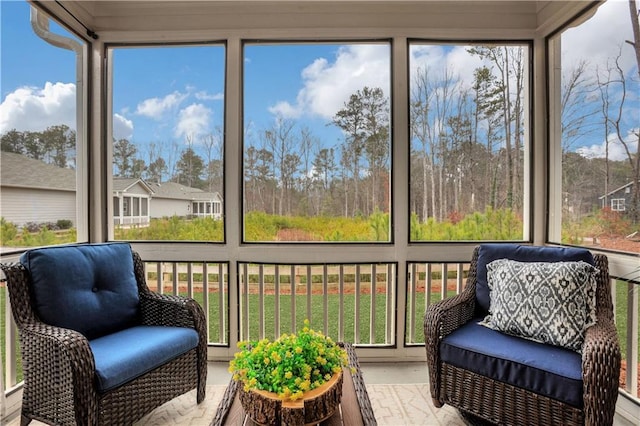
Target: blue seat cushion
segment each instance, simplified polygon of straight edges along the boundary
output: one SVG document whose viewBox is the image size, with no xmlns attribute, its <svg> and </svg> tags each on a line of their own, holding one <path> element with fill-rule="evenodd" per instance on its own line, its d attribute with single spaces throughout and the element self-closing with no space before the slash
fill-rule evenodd
<svg viewBox="0 0 640 426">
<path fill-rule="evenodd" d="M 440 347 L 442 361 L 487 377 L 555 399 L 577 408 L 583 408 L 583 386 L 580 354 L 564 348 L 540 343 L 495 331 L 478 324 L 481 318 L 476 318 L 444 338 Z"/>
<path fill-rule="evenodd" d="M 134 270 L 131 246 L 126 243 L 107 243 L 53 247 L 30 250 L 24 253 L 20 260 L 29 272 L 31 279 L 31 288 L 35 312 L 43 322 L 56 326 L 75 330 L 84 334 L 89 340 L 138 324 L 139 296 Z"/>
<path fill-rule="evenodd" d="M 476 296 L 478 307 L 478 314 L 484 315 L 489 311 L 490 303 L 490 290 L 488 284 L 486 265 L 497 259 L 508 259 L 523 262 L 534 262 L 583 261 L 591 265 L 595 264 L 593 257 L 590 251 L 586 249 L 557 247 L 528 246 L 516 244 L 506 244 L 494 243 L 480 245 L 477 264 Z"/>
<path fill-rule="evenodd" d="M 194 329 L 179 327 L 153 326 L 136 326 L 89 341 L 94 357 L 98 388 L 99 392 L 105 392 L 118 387 L 172 360 L 196 347 L 199 339 L 198 334 Z"/>
</svg>

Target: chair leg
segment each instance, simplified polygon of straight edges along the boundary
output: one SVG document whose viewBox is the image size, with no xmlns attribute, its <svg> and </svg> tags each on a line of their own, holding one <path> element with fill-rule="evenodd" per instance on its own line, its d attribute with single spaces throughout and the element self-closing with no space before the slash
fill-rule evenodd
<svg viewBox="0 0 640 426">
<path fill-rule="evenodd" d="M 31 418 L 24 415 L 21 415 L 20 424 L 21 426 L 25 426 L 29 424 L 32 420 Z"/>
<path fill-rule="evenodd" d="M 199 404 L 204 401 L 206 394 L 206 390 L 205 386 L 198 386 L 197 393 L 197 404 Z"/>
</svg>

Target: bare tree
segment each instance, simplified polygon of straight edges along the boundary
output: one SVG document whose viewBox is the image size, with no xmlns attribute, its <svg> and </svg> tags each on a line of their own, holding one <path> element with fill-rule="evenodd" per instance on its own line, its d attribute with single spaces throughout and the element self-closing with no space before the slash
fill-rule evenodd
<svg viewBox="0 0 640 426">
<path fill-rule="evenodd" d="M 497 68 L 500 91 L 500 99 L 502 106 L 502 113 L 506 160 L 507 196 L 506 202 L 509 209 L 517 206 L 517 202 L 521 197 L 522 181 L 518 179 L 520 164 L 519 158 L 522 115 L 522 106 L 521 99 L 524 88 L 524 64 L 521 47 L 512 47 L 508 46 L 490 47 L 479 46 L 469 49 L 469 52 L 483 58 L 489 59 L 492 64 Z"/>
<path fill-rule="evenodd" d="M 205 148 L 206 156 L 206 173 L 207 187 L 209 192 L 213 192 L 215 188 L 222 191 L 222 182 L 221 178 L 222 174 L 223 154 L 222 129 L 218 126 L 213 133 L 209 133 L 202 136 L 202 142 Z"/>
<path fill-rule="evenodd" d="M 361 92 L 365 117 L 366 132 L 365 147 L 365 152 L 367 159 L 371 184 L 371 202 L 367 214 L 371 214 L 376 210 L 387 211 L 387 206 L 381 204 L 379 200 L 382 199 L 387 185 L 384 178 L 388 173 L 388 163 L 390 154 L 389 101 L 380 88 L 372 88 L 365 87 Z"/>
<path fill-rule="evenodd" d="M 605 69 L 598 69 L 598 86 L 601 94 L 602 112 L 604 120 L 605 140 L 605 194 L 609 193 L 610 172 L 609 167 L 609 145 L 614 142 L 618 144 L 624 149 L 627 161 L 631 169 L 632 194 L 629 212 L 630 217 L 636 224 L 640 218 L 639 208 L 640 202 L 640 168 L 639 141 L 640 133 L 637 127 L 628 135 L 624 133 L 626 115 L 625 106 L 627 98 L 627 79 L 619 61 L 622 55 L 620 48 L 617 56 L 608 62 Z"/>
<path fill-rule="evenodd" d="M 633 46 L 635 54 L 636 59 L 638 76 L 640 77 L 640 24 L 639 20 L 640 10 L 637 6 L 635 0 L 629 0 L 630 17 L 631 21 L 633 36 L 633 41 L 627 40 L 626 42 Z"/>
<path fill-rule="evenodd" d="M 277 178 L 280 191 L 277 210 L 278 214 L 285 215 L 285 202 L 288 195 L 289 177 L 289 173 L 292 167 L 290 155 L 294 153 L 295 141 L 292 133 L 295 126 L 295 122 L 281 117 L 277 117 L 273 126 L 265 131 L 263 135 L 264 139 L 266 145 L 273 154 L 274 166 L 274 174 Z"/>
<path fill-rule="evenodd" d="M 418 69 L 413 83 L 410 103 L 411 125 L 411 138 L 416 139 L 420 142 L 421 148 L 419 155 L 421 159 L 422 173 L 422 213 L 420 217 L 423 222 L 429 217 L 429 199 L 432 200 L 431 212 L 435 215 L 435 176 L 433 172 L 433 168 L 435 152 L 435 147 L 431 145 L 432 139 L 430 136 L 431 132 L 430 110 L 431 98 L 434 93 L 429 91 L 429 84 L 430 72 L 429 68 Z M 431 182 L 430 188 L 428 182 Z"/>
<path fill-rule="evenodd" d="M 307 127 L 303 127 L 300 131 L 300 154 L 303 165 L 303 173 L 301 177 L 301 182 L 305 199 L 306 207 L 306 214 L 310 215 L 312 212 L 311 191 L 313 179 L 312 161 L 311 159 L 314 154 L 314 152 L 320 144 L 320 142 L 318 138 L 312 134 L 311 130 Z"/>
<path fill-rule="evenodd" d="M 352 172 L 355 194 L 354 193 L 353 214 L 360 212 L 359 198 L 360 164 L 362 155 L 365 148 L 365 132 L 366 120 L 364 116 L 363 100 L 359 90 L 350 96 L 349 100 L 345 104 L 343 108 L 337 112 L 333 118 L 333 124 L 342 129 L 345 135 L 347 147 L 343 150 L 342 163 L 343 166 L 349 166 L 345 161 L 350 160 L 350 165 L 353 171 Z"/>
<path fill-rule="evenodd" d="M 582 138 L 593 132 L 598 126 L 596 118 L 599 112 L 592 101 L 596 90 L 595 82 L 588 75 L 588 70 L 590 65 L 586 60 L 581 60 L 572 68 L 562 75 L 561 101 L 561 112 L 562 152 L 566 153 L 573 150 L 574 144 Z"/>
</svg>

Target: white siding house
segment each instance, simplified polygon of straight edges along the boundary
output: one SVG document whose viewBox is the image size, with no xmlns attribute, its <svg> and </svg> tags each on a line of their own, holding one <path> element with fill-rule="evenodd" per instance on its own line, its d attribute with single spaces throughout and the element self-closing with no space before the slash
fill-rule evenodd
<svg viewBox="0 0 640 426">
<path fill-rule="evenodd" d="M 177 216 L 184 217 L 211 217 L 217 220 L 222 219 L 222 198 L 218 192 L 206 192 L 200 189 L 190 187 L 172 182 L 167 182 L 163 183 L 153 183 L 149 184 L 153 192 L 152 207 L 152 218 Z"/>
<path fill-rule="evenodd" d="M 20 227 L 31 222 L 39 223 L 56 222 L 60 220 L 70 220 L 75 227 L 76 221 L 76 174 L 74 169 L 62 168 L 18 154 L 3 151 L 0 155 L 0 191 L 2 195 L 2 203 L 0 207 L 0 217 Z"/>
<path fill-rule="evenodd" d="M 1 152 L 0 191 L 3 199 L 0 208 L 0 217 L 20 227 L 30 222 L 40 223 L 55 222 L 62 219 L 71 221 L 74 227 L 76 223 L 76 170 L 59 167 L 15 153 Z M 211 217 L 217 219 L 222 219 L 222 198 L 218 192 L 208 192 L 171 182 L 150 184 L 139 178 L 118 178 L 113 178 L 113 209 L 114 225 L 123 227 L 140 226 L 148 226 L 151 218 L 158 218 L 175 216 L 184 217 Z"/>
</svg>

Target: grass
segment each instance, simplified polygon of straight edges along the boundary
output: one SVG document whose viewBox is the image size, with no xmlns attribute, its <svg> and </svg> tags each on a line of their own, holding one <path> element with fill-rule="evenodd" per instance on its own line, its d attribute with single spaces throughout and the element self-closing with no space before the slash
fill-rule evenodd
<svg viewBox="0 0 640 426">
<path fill-rule="evenodd" d="M 360 296 L 359 315 L 356 315 L 356 299 L 355 294 L 344 294 L 342 299 L 343 319 L 342 329 L 344 334 L 340 338 L 338 321 L 341 302 L 339 294 L 327 294 L 328 321 L 326 334 L 336 341 L 341 340 L 355 343 L 374 344 L 385 344 L 386 312 L 386 295 L 380 295 L 376 296 L 374 334 L 374 341 L 370 343 L 369 338 L 371 329 L 369 321 L 371 310 L 371 299 L 369 294 Z M 307 315 L 307 295 L 295 295 L 295 327 L 292 323 L 292 316 L 291 295 L 280 295 L 279 305 L 280 321 L 279 334 L 295 332 L 300 329 L 305 319 L 309 319 L 311 329 L 324 332 L 324 295 L 311 295 L 311 315 Z M 275 295 L 269 294 L 264 296 L 264 336 L 272 339 L 276 338 L 275 311 Z M 252 340 L 258 339 L 260 322 L 259 313 L 259 300 L 258 295 L 250 294 L 248 299 L 249 323 L 249 335 L 241 337 L 245 340 L 248 338 Z M 360 338 L 356 340 L 356 328 Z"/>
<path fill-rule="evenodd" d="M 616 319 L 616 326 L 618 333 L 621 350 L 623 359 L 626 359 L 627 343 L 627 313 L 628 299 L 631 295 L 626 281 L 616 280 L 616 303 L 615 307 Z M 640 285 L 635 285 L 632 290 L 640 293 Z M 640 347 L 636 349 L 638 360 L 640 363 Z M 638 340 L 640 343 L 640 327 L 638 327 Z M 638 318 L 640 318 L 640 303 L 638 306 Z"/>
<path fill-rule="evenodd" d="M 5 283 L 0 284 L 0 352 L 2 356 L 2 362 L 0 366 L 0 374 L 4 374 L 6 362 L 6 323 L 6 314 L 5 310 L 7 294 Z M 20 354 L 20 346 L 18 333 L 16 333 L 15 344 L 17 356 L 16 357 L 16 365 L 17 373 L 16 380 L 18 383 L 23 380 L 22 367 L 22 362 Z M 10 385 L 7 380 L 7 376 L 3 375 L 3 380 L 5 387 L 9 387 Z"/>
</svg>

